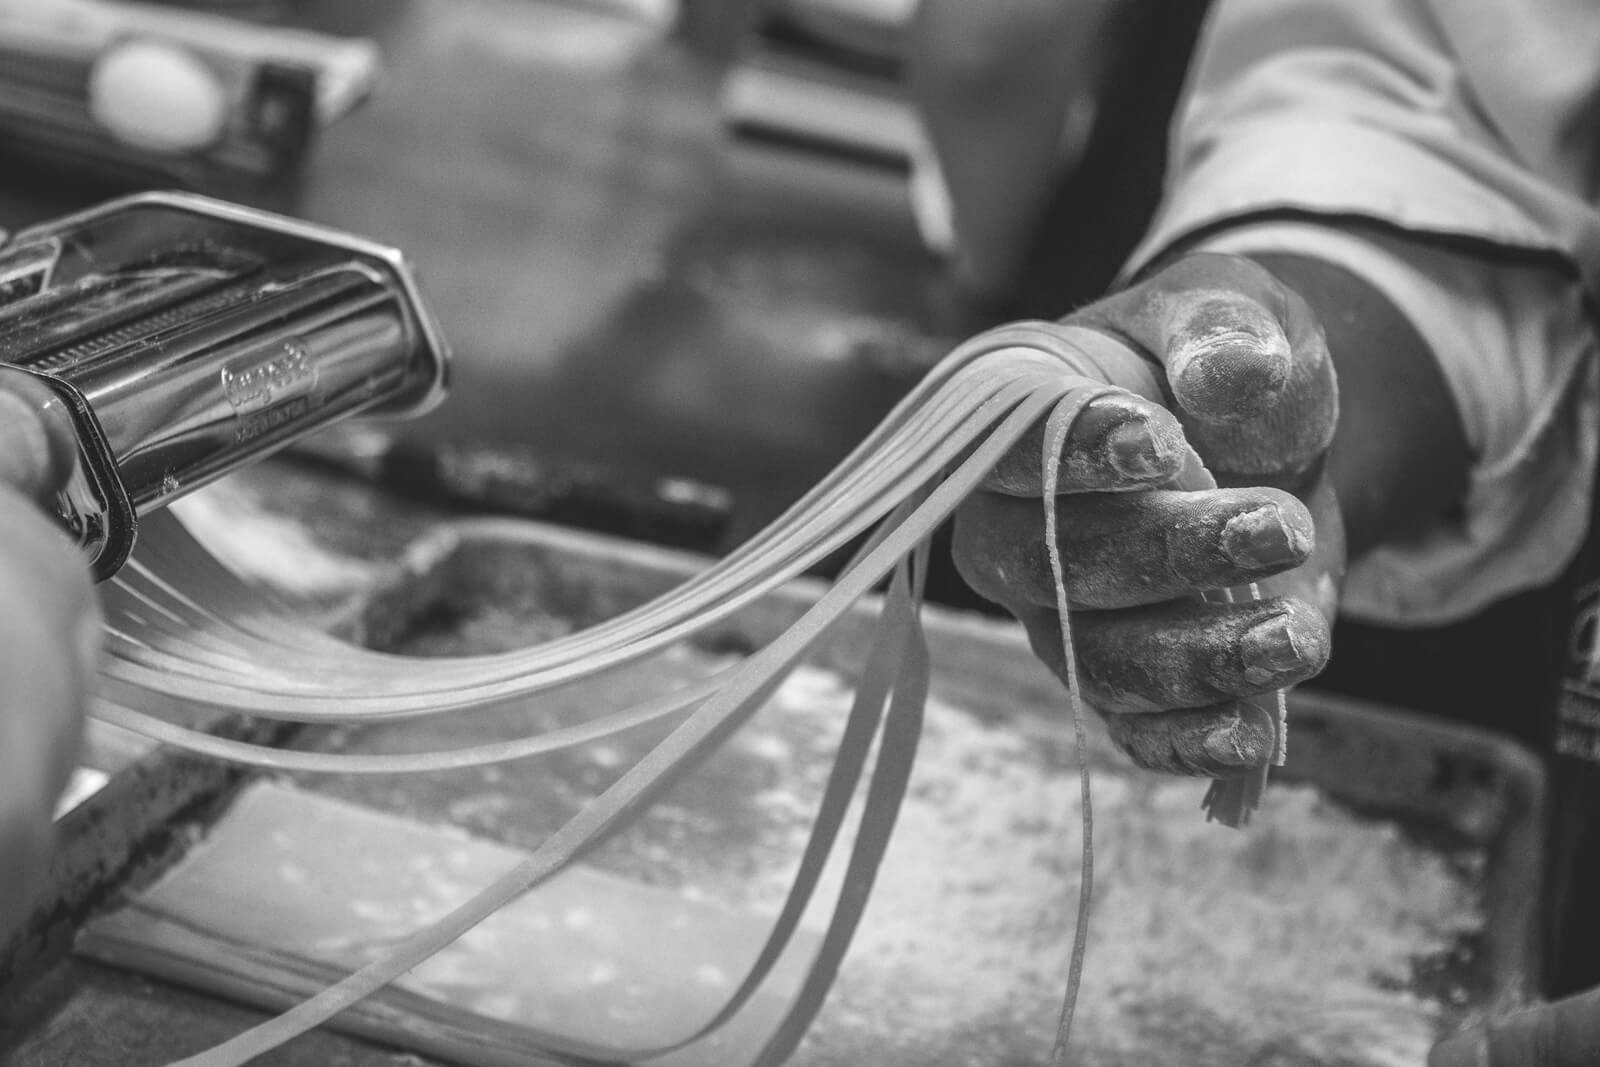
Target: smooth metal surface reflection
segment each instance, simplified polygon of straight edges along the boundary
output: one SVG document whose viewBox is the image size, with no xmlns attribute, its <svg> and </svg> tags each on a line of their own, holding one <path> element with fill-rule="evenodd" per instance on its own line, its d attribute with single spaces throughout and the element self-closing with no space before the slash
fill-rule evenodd
<svg viewBox="0 0 1600 1067">
<path fill-rule="evenodd" d="M 114 573 L 130 551 L 140 515 L 340 418 L 357 413 L 414 414 L 430 409 L 444 396 L 447 353 L 403 260 L 394 249 L 327 228 L 185 194 L 145 194 L 25 231 L 0 258 L 0 360 L 44 377 L 74 410 L 80 448 L 79 470 L 57 503 L 63 525 L 90 551 L 98 577 Z"/>
</svg>

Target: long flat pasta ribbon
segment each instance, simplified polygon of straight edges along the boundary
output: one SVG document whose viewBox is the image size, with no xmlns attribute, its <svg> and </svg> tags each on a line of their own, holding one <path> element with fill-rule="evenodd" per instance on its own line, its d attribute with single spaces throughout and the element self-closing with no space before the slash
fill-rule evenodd
<svg viewBox="0 0 1600 1067">
<path fill-rule="evenodd" d="M 1067 987 L 1054 1055 L 1064 1057 L 1082 967 L 1092 881 L 1092 830 L 1084 706 L 1075 671 L 1053 503 L 1061 446 L 1083 406 L 1123 385 L 1158 392 L 1146 367 L 1122 364 L 1100 336 L 1049 324 L 1019 324 L 982 335 L 952 353 L 844 460 L 776 521 L 718 563 L 660 597 L 595 626 L 531 648 L 492 655 L 415 659 L 357 648 L 302 623 L 290 608 L 226 568 L 169 516 L 152 516 L 144 547 L 106 594 L 108 653 L 96 713 L 107 720 L 208 756 L 258 766 L 333 773 L 420 773 L 542 756 L 652 723 L 675 723 L 668 734 L 514 868 L 383 956 L 283 1014 L 173 1067 L 226 1067 L 244 1063 L 337 1015 L 423 962 L 504 905 L 585 855 L 636 817 L 752 715 L 790 671 L 856 601 L 890 579 L 874 638 L 832 769 L 784 905 L 745 976 L 723 1007 L 674 1042 L 646 1050 L 568 1046 L 551 1050 L 575 1063 L 637 1063 L 689 1045 L 726 1024 L 758 988 L 788 945 L 834 848 L 876 738 L 877 754 L 833 915 L 793 1004 L 753 1063 L 757 1067 L 779 1064 L 794 1051 L 822 1002 L 859 922 L 909 778 L 928 685 L 928 651 L 917 619 L 929 537 L 1029 428 L 1046 417 L 1045 494 L 1047 539 L 1056 583 L 1083 794 L 1083 872 Z M 487 745 L 399 754 L 300 752 L 206 735 L 162 716 L 172 705 L 311 723 L 362 723 L 503 707 L 624 668 L 712 626 L 864 535 L 868 540 L 825 593 L 787 630 L 737 665 L 677 692 L 600 713 L 586 723 Z M 1208 803 L 1214 816 L 1238 823 L 1260 798 L 1254 784 Z"/>
</svg>

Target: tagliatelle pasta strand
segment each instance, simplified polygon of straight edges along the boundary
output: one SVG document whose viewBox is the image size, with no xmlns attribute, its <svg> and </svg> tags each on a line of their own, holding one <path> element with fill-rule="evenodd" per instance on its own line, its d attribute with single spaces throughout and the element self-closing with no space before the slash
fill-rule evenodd
<svg viewBox="0 0 1600 1067">
<path fill-rule="evenodd" d="M 752 1065 L 770 1067 L 791 1055 L 826 994 L 863 910 L 910 774 L 928 681 L 927 651 L 917 616 L 929 537 L 1029 428 L 1047 417 L 1044 490 L 1051 564 L 1057 584 L 1069 694 L 1080 758 L 1085 745 L 1084 706 L 1072 665 L 1071 629 L 1052 507 L 1062 443 L 1083 406 L 1123 385 L 1160 395 L 1147 366 L 1112 362 L 1105 339 L 1070 327 L 1020 323 L 982 335 L 951 353 L 846 459 L 767 529 L 681 586 L 613 619 L 529 649 L 481 656 L 416 659 L 358 648 L 314 629 L 216 560 L 171 517 L 155 516 L 147 525 L 146 546 L 106 592 L 108 654 L 96 713 L 108 721 L 211 757 L 263 767 L 332 773 L 419 773 L 538 757 L 652 723 L 674 722 L 668 735 L 514 868 L 427 929 L 295 1008 L 175 1067 L 223 1067 L 243 1063 L 326 1021 L 415 967 L 498 909 L 598 846 L 756 711 L 791 669 L 854 603 L 890 579 L 872 646 L 805 852 L 768 940 L 724 1008 L 668 1045 L 651 1049 L 569 1048 L 551 1050 L 578 1063 L 639 1063 L 694 1042 L 726 1022 L 759 986 L 791 937 L 820 879 L 876 742 L 875 762 L 831 921 L 794 1003 Z M 215 737 L 167 720 L 159 711 L 177 702 L 194 708 L 311 723 L 360 723 L 421 716 L 466 714 L 523 700 L 635 663 L 728 617 L 864 535 L 868 540 L 825 593 L 785 632 L 738 664 L 685 688 L 629 707 L 603 710 L 586 723 L 487 745 L 403 754 L 304 752 Z M 1082 764 L 1084 831 L 1079 910 L 1055 1057 L 1064 1056 L 1081 971 L 1092 875 L 1092 832 L 1087 764 Z M 1258 800 L 1265 767 L 1249 784 L 1218 784 L 1205 800 L 1210 815 L 1237 826 Z"/>
</svg>

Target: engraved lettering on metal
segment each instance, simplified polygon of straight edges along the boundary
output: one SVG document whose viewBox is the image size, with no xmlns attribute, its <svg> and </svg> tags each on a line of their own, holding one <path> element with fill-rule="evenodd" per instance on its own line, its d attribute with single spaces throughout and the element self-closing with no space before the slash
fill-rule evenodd
<svg viewBox="0 0 1600 1067">
<path fill-rule="evenodd" d="M 303 396 L 270 410 L 261 411 L 241 416 L 235 434 L 236 442 L 242 443 L 290 423 L 306 415 L 315 406 L 311 397 Z"/>
<path fill-rule="evenodd" d="M 279 354 L 269 359 L 237 367 L 225 367 L 221 372 L 221 384 L 227 400 L 237 414 L 243 416 L 258 412 L 285 400 L 309 394 L 317 384 L 317 370 L 304 343 L 296 338 L 283 342 Z"/>
</svg>

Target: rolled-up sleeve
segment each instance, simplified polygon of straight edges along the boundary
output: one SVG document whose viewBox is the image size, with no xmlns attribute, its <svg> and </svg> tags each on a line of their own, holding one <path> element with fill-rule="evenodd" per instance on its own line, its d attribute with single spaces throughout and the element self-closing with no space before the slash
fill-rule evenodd
<svg viewBox="0 0 1600 1067">
<path fill-rule="evenodd" d="M 1600 281 L 1600 24 L 1600 5 L 1588 0 L 1548 0 L 1537 8 L 1444 0 L 1217 0 L 1175 128 L 1168 190 L 1158 217 L 1129 266 L 1130 273 L 1175 246 L 1240 253 L 1289 252 L 1321 258 L 1362 276 L 1404 313 L 1435 352 L 1463 419 L 1474 461 L 1464 513 L 1405 543 L 1386 544 L 1351 564 L 1343 610 L 1354 616 L 1403 626 L 1448 622 L 1557 575 L 1584 537 L 1600 432 L 1593 308 Z M 1557 67 L 1505 71 L 1535 52 Z"/>
</svg>

